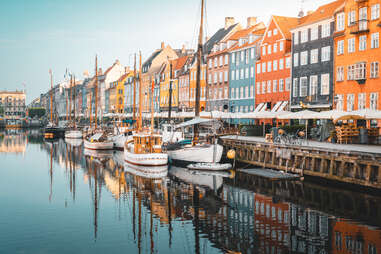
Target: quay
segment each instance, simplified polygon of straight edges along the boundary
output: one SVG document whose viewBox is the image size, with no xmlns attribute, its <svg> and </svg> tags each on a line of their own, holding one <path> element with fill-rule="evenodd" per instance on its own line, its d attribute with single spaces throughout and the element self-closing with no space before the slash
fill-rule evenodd
<svg viewBox="0 0 381 254">
<path fill-rule="evenodd" d="M 318 177 L 329 180 L 379 189 L 381 189 L 381 147 L 379 146 L 348 144 L 335 144 L 312 141 L 306 141 L 301 145 L 288 145 L 265 142 L 265 138 L 259 137 L 235 136 L 227 136 L 221 138 L 225 150 L 232 149 L 236 151 L 236 159 L 237 161 L 265 168 L 269 168 L 306 176 Z"/>
</svg>

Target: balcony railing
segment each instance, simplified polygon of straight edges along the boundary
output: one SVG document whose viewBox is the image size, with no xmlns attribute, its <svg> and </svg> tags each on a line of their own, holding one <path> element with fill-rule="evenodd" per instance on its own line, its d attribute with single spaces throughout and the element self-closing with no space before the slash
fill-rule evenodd
<svg viewBox="0 0 381 254">
<path fill-rule="evenodd" d="M 352 34 L 356 34 L 365 33 L 369 32 L 368 24 L 368 20 L 360 20 L 351 24 L 354 24 L 348 28 L 350 28 L 350 33 Z"/>
</svg>

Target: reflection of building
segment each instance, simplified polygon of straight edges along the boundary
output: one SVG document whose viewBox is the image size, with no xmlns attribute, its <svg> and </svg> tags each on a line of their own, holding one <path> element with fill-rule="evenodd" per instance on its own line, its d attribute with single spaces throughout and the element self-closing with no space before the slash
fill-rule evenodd
<svg viewBox="0 0 381 254">
<path fill-rule="evenodd" d="M 14 134 L 7 134 L 1 133 L 0 136 L 0 153 L 23 153 L 25 152 L 28 141 L 26 135 L 22 133 L 13 135 Z"/>
<path fill-rule="evenodd" d="M 332 248 L 332 253 L 367 253 L 371 254 L 380 253 L 381 247 L 381 230 L 377 230 L 342 219 L 339 219 L 333 223 L 331 246 Z"/>
<path fill-rule="evenodd" d="M 26 96 L 25 92 L 15 90 L 17 91 L 0 91 L 0 115 L 3 115 L 2 114 L 7 118 L 21 118 L 25 116 L 25 112 L 26 108 L 25 104 Z M 5 112 L 3 113 L 1 112 L 1 108 Z"/>
</svg>

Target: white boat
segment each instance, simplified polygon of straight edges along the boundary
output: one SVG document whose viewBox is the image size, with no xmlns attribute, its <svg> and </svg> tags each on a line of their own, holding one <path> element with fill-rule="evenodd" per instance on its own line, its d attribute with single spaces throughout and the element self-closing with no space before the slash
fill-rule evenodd
<svg viewBox="0 0 381 254">
<path fill-rule="evenodd" d="M 98 150 L 84 149 L 84 155 L 87 156 L 99 159 L 108 159 L 113 157 L 113 151 L 111 150 Z"/>
<path fill-rule="evenodd" d="M 82 139 L 83 137 L 82 131 L 78 130 L 68 130 L 66 131 L 65 132 L 65 139 Z"/>
<path fill-rule="evenodd" d="M 134 175 L 140 176 L 146 178 L 154 179 L 163 178 L 167 176 L 168 170 L 168 165 L 156 166 L 147 167 L 143 166 L 134 165 L 127 162 L 125 162 L 124 167 L 125 172 L 127 172 Z"/>
<path fill-rule="evenodd" d="M 198 170 L 217 171 L 221 171 L 228 170 L 232 168 L 232 165 L 229 163 L 223 163 L 225 164 L 217 163 L 194 163 L 188 165 L 187 168 L 193 170 Z"/>
<path fill-rule="evenodd" d="M 194 174 L 195 171 L 189 170 L 189 169 L 171 166 L 170 171 L 169 169 L 169 174 L 187 183 L 194 184 L 198 186 L 207 187 L 213 190 L 216 190 L 220 188 L 223 184 L 223 177 L 221 176 L 202 174 Z"/>
<path fill-rule="evenodd" d="M 71 146 L 74 147 L 78 147 L 82 145 L 83 141 L 82 139 L 75 139 L 69 138 L 65 138 L 65 142 Z"/>
<path fill-rule="evenodd" d="M 168 164 L 168 154 L 161 152 L 161 135 L 155 134 L 152 135 L 148 134 L 135 134 L 132 140 L 128 140 L 125 145 L 124 152 L 124 157 L 125 161 L 129 163 L 134 165 L 145 166 L 163 166 Z M 155 144 L 151 144 L 152 148 L 152 152 L 149 148 L 149 144 L 150 140 L 154 140 Z"/>
<path fill-rule="evenodd" d="M 102 133 L 97 133 L 95 134 L 89 138 L 84 140 L 84 146 L 86 149 L 95 150 L 112 150 L 114 146 L 114 143 L 111 141 L 103 137 L 105 135 Z"/>
</svg>

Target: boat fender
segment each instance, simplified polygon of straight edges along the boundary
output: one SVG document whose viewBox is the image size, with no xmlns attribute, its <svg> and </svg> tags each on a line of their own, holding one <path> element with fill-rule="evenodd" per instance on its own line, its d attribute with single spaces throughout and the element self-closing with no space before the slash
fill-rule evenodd
<svg viewBox="0 0 381 254">
<path fill-rule="evenodd" d="M 229 170 L 230 173 L 229 178 L 232 179 L 235 177 L 235 171 L 233 169 Z"/>
<path fill-rule="evenodd" d="M 236 155 L 235 150 L 232 149 L 228 151 L 227 154 L 227 158 L 230 159 L 234 159 Z"/>
</svg>

